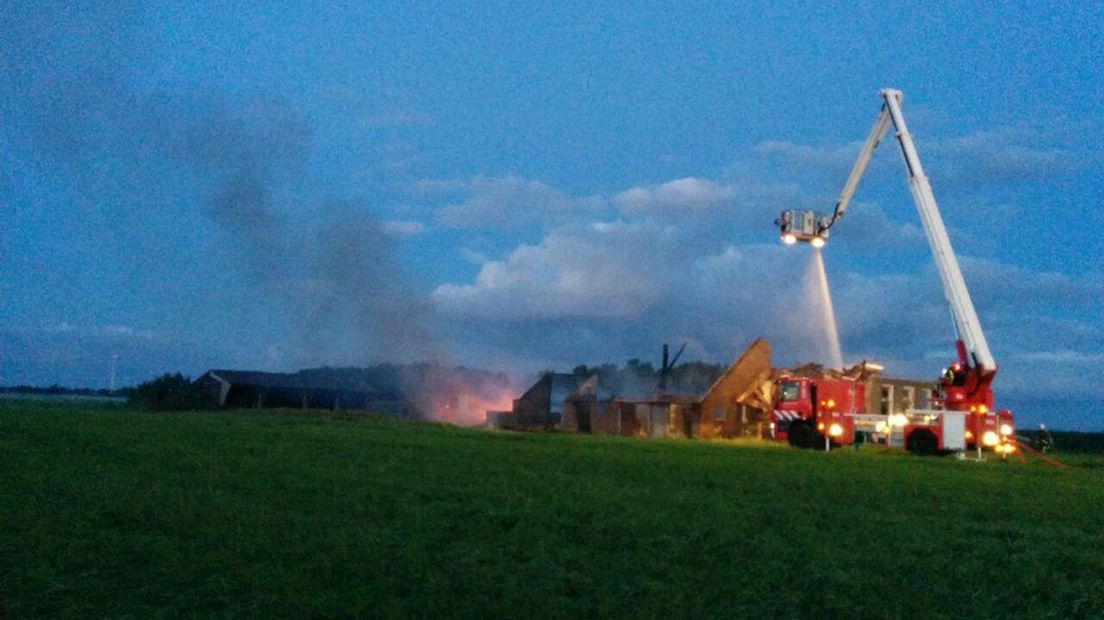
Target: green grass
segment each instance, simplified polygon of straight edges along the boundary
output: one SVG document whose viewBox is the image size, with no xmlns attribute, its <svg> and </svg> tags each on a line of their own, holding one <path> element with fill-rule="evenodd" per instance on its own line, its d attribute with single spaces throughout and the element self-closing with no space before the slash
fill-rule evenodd
<svg viewBox="0 0 1104 620">
<path fill-rule="evenodd" d="M 0 403 L 0 617 L 316 616 L 495 617 L 743 617 L 1101 617 L 1104 605 L 1104 458 L 1082 455 L 1070 469 L 996 462 L 978 464 L 868 452 L 811 453 L 766 446 L 493 432 L 358 416 L 282 413 L 209 413 L 163 414 L 22 402 Z"/>
</svg>

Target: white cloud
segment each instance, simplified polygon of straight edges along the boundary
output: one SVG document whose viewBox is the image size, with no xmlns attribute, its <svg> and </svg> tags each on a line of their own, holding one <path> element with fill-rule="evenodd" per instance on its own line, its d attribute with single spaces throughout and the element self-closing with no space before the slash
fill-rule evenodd
<svg viewBox="0 0 1104 620">
<path fill-rule="evenodd" d="M 891 249 L 906 246 L 926 247 L 926 238 L 921 226 L 913 222 L 899 222 L 890 218 L 879 205 L 867 203 L 852 203 L 844 217 L 837 221 L 838 227 L 834 226 L 831 230 L 834 238 L 846 238 L 847 242 L 866 251 Z"/>
<path fill-rule="evenodd" d="M 809 252 L 775 244 L 771 220 L 783 208 L 823 208 L 835 199 L 813 196 L 799 183 L 734 167 L 724 181 L 692 177 L 633 187 L 606 197 L 579 199 L 545 184 L 516 177 L 474 179 L 463 183 L 428 184 L 423 190 L 459 194 L 460 200 L 439 215 L 456 226 L 479 226 L 518 217 L 545 230 L 538 242 L 520 244 L 500 257 L 469 249 L 462 254 L 481 268 L 473 280 L 441 284 L 430 294 L 434 305 L 462 341 L 455 346 L 497 359 L 527 359 L 541 367 L 622 359 L 647 354 L 663 342 L 693 341 L 695 355 L 726 363 L 756 337 L 771 339 L 777 365 L 819 360 L 821 328 L 812 314 L 802 282 Z M 891 258 L 849 266 L 837 259 L 829 263 L 829 277 L 847 362 L 869 359 L 883 362 L 894 376 L 933 377 L 954 355 L 954 331 L 936 271 L 927 258 L 924 234 L 917 221 L 898 222 L 878 204 L 856 203 L 832 241 L 846 241 L 864 257 L 873 249 L 883 256 L 911 255 L 904 263 Z M 959 257 L 1001 369 L 1001 393 L 1027 390 L 1032 375 L 1061 364 L 1098 378 L 1101 366 L 1094 352 L 1104 347 L 1104 332 L 1084 319 L 1104 295 L 1104 277 L 1099 273 L 1071 275 L 1016 266 L 992 258 Z M 851 145 L 815 152 L 771 142 L 761 151 L 845 168 L 851 164 Z M 926 266 L 915 272 L 884 273 L 914 259 Z M 1054 379 L 1046 389 L 1068 386 L 1069 381 Z M 544 205 L 538 214 L 526 205 Z"/>
<path fill-rule="evenodd" d="M 1078 158 L 1065 147 L 1048 144 L 1048 137 L 1041 132 L 1011 128 L 1003 128 L 995 130 L 985 130 L 934 142 L 930 148 L 942 176 L 949 179 L 964 177 L 981 182 L 1018 181 L 1044 178 L 1050 175 L 1073 171 L 1078 165 Z"/>
<path fill-rule="evenodd" d="M 962 135 L 939 138 L 916 137 L 917 147 L 928 174 L 938 182 L 970 185 L 1030 181 L 1072 171 L 1082 164 L 1070 145 L 1058 140 L 1059 132 L 1010 127 L 977 131 Z M 854 165 L 863 142 L 811 145 L 779 140 L 767 140 L 755 146 L 753 152 L 804 177 L 824 173 L 839 179 L 841 189 L 846 173 Z M 871 167 L 880 167 L 887 156 L 877 153 L 886 150 L 900 150 L 892 136 L 892 129 L 882 142 L 871 163 Z M 891 159 L 899 160 L 899 155 L 895 153 Z"/>
<path fill-rule="evenodd" d="M 678 243 L 672 232 L 649 222 L 628 222 L 619 220 L 578 227 L 570 226 L 554 229 L 538 245 L 520 245 L 502 260 L 484 262 L 473 284 L 442 284 L 431 294 L 436 305 L 448 313 L 460 316 L 513 320 L 591 317 L 633 317 L 642 314 L 665 293 L 671 271 L 677 263 Z"/>
<path fill-rule="evenodd" d="M 514 228 L 540 223 L 550 223 L 575 218 L 589 218 L 601 212 L 607 202 L 598 196 L 577 198 L 539 181 L 529 180 L 514 176 L 492 178 L 479 176 L 469 181 L 464 188 L 466 195 L 462 202 L 445 206 L 438 213 L 438 221 L 447 226 L 469 229 L 491 226 Z"/>
<path fill-rule="evenodd" d="M 481 265 L 489 261 L 490 259 L 487 255 L 483 253 L 466 246 L 459 247 L 458 253 L 462 259 L 472 264 Z"/>
<path fill-rule="evenodd" d="M 410 193 L 419 196 L 428 196 L 446 194 L 457 192 L 463 190 L 468 186 L 468 182 L 462 179 L 442 179 L 422 178 L 414 181 L 408 184 L 406 188 Z"/>
<path fill-rule="evenodd" d="M 852 166 L 857 158 L 862 145 L 861 141 L 851 142 L 846 144 L 808 145 L 781 140 L 768 140 L 760 143 L 753 148 L 752 152 L 785 161 L 798 166 L 828 168 L 834 171 Z"/>
<path fill-rule="evenodd" d="M 1010 313 L 1019 317 L 1026 311 L 1067 308 L 1099 308 L 1100 299 L 1104 299 L 1104 274 L 1086 270 L 1075 277 L 1058 272 L 1033 270 L 1000 262 L 995 259 L 960 256 L 959 261 L 976 303 L 996 313 Z"/>
<path fill-rule="evenodd" d="M 615 196 L 614 200 L 626 215 L 666 214 L 681 215 L 700 215 L 732 205 L 737 193 L 732 186 L 718 184 L 712 181 L 691 177 L 687 177 L 664 183 L 656 187 L 634 187 L 624 191 Z"/>
</svg>

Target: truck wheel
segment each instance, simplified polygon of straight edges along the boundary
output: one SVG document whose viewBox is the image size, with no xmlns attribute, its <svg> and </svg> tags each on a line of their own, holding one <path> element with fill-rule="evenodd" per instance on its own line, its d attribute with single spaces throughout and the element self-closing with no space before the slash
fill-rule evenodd
<svg viewBox="0 0 1104 620">
<path fill-rule="evenodd" d="M 788 436 L 791 445 L 800 448 L 808 448 L 812 447 L 815 440 L 816 434 L 810 425 L 804 422 L 796 423 L 791 424 Z"/>
<path fill-rule="evenodd" d="M 791 447 L 800 447 L 799 443 L 800 427 L 803 425 L 799 422 L 791 422 L 787 431 L 787 441 Z"/>
<path fill-rule="evenodd" d="M 935 455 L 938 451 L 938 441 L 934 433 L 927 429 L 922 428 L 912 431 L 906 440 L 906 446 L 907 450 L 915 454 L 922 455 Z"/>
</svg>

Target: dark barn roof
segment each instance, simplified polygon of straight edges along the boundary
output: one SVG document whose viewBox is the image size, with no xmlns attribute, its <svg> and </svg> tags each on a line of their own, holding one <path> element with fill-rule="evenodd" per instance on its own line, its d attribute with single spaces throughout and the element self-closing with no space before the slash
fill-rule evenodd
<svg viewBox="0 0 1104 620">
<path fill-rule="evenodd" d="M 208 372 L 234 385 L 248 385 L 260 387 L 310 390 L 315 389 L 335 389 L 365 391 L 373 391 L 372 387 L 365 382 L 358 382 L 336 377 L 299 372 L 295 373 L 275 373 L 271 372 L 213 369 Z"/>
<path fill-rule="evenodd" d="M 284 373 L 212 369 L 197 380 L 202 384 L 218 384 L 220 389 L 210 391 L 211 398 L 221 406 L 239 407 L 244 406 L 308 406 L 364 408 L 377 397 L 378 391 L 364 381 L 358 381 L 332 374 L 306 372 Z"/>
</svg>

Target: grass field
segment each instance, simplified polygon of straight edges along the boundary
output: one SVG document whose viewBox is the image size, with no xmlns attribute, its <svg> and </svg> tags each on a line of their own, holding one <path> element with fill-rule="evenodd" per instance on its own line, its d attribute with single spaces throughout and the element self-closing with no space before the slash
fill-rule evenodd
<svg viewBox="0 0 1104 620">
<path fill-rule="evenodd" d="M 492 432 L 363 416 L 269 412 L 162 414 L 64 404 L 0 403 L 0 617 L 137 617 L 176 616 L 632 617 L 1104 617 L 1104 456 L 1078 455 L 1068 469 L 994 462 L 980 464 L 867 452 L 810 453 L 769 446 Z"/>
</svg>

